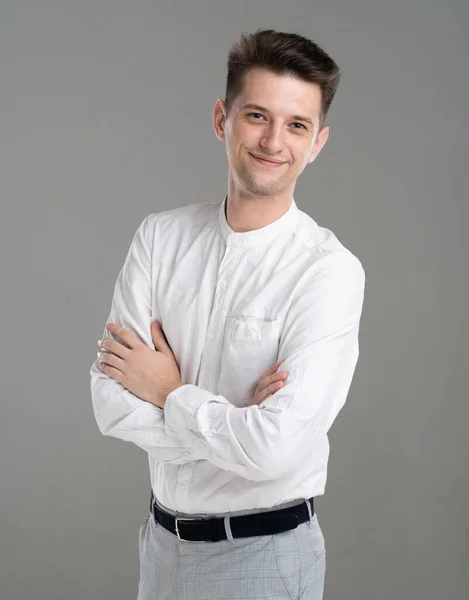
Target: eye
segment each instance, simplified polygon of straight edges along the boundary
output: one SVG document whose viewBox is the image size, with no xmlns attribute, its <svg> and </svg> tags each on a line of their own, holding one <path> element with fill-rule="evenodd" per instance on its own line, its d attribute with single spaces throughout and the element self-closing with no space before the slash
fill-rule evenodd
<svg viewBox="0 0 469 600">
<path fill-rule="evenodd" d="M 263 118 L 263 115 L 260 113 L 248 113 L 248 116 L 251 117 L 259 117 Z M 307 129 L 302 123 L 296 122 L 297 123 L 293 123 L 293 125 L 297 125 L 300 127 L 294 127 L 295 129 L 299 129 L 301 128 L 307 130 Z M 254 118 L 254 120 L 258 120 L 260 119 Z"/>
</svg>

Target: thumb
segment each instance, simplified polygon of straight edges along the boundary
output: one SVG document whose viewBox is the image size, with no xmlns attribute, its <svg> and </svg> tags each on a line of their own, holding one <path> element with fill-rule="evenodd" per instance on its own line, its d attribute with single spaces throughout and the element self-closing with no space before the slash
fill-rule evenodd
<svg viewBox="0 0 469 600">
<path fill-rule="evenodd" d="M 156 320 L 151 323 L 151 332 L 152 340 L 156 349 L 161 352 L 168 354 L 168 349 L 170 352 L 170 349 L 160 323 Z"/>
<path fill-rule="evenodd" d="M 152 340 L 155 346 L 160 346 L 162 341 L 162 331 L 161 326 L 158 321 L 154 320 L 151 324 L 151 332 Z"/>
</svg>

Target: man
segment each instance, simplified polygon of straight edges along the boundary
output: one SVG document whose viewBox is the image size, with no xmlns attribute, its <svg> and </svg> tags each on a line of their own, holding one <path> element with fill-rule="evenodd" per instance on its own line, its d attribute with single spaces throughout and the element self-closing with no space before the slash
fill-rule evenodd
<svg viewBox="0 0 469 600">
<path fill-rule="evenodd" d="M 265 30 L 243 35 L 230 51 L 225 102 L 218 98 L 212 114 L 216 137 L 225 143 L 229 167 L 228 194 L 222 202 L 204 202 L 149 215 L 139 225 L 116 283 L 109 319 L 100 345 L 103 350 L 90 370 L 94 413 L 101 432 L 134 443 L 148 453 L 152 488 L 151 511 L 139 530 L 140 566 L 139 600 L 231 598 L 322 599 L 326 561 L 324 539 L 314 508 L 314 498 L 324 493 L 329 446 L 327 432 L 345 402 L 359 354 L 358 337 L 366 275 L 360 262 L 333 234 L 297 208 L 293 195 L 298 175 L 315 159 L 328 139 L 329 128 L 323 125 L 340 77 L 335 62 L 313 42 L 298 35 Z"/>
</svg>

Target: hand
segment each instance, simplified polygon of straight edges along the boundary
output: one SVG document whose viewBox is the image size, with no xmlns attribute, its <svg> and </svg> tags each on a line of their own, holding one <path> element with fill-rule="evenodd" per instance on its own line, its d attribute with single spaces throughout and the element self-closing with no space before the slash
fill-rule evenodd
<svg viewBox="0 0 469 600">
<path fill-rule="evenodd" d="M 255 391 L 254 396 L 247 406 L 258 405 L 273 394 L 284 385 L 284 382 L 288 376 L 288 372 L 284 371 L 276 372 L 277 369 L 284 360 L 278 361 L 270 368 L 263 373 Z"/>
<path fill-rule="evenodd" d="M 151 326 L 151 334 L 156 350 L 150 349 L 138 336 L 127 329 L 110 322 L 105 326 L 113 335 L 120 338 L 128 347 L 112 339 L 105 339 L 98 342 L 105 351 L 100 353 L 100 358 L 102 362 L 98 365 L 101 370 L 120 383 L 128 390 L 143 400 L 163 408 L 168 394 L 178 387 L 182 386 L 179 369 L 177 362 L 158 321 L 154 321 Z"/>
</svg>

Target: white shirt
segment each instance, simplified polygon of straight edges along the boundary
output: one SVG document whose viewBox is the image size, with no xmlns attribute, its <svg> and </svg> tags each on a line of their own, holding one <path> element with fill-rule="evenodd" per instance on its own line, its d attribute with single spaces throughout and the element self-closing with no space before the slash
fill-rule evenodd
<svg viewBox="0 0 469 600">
<path fill-rule="evenodd" d="M 183 386 L 168 394 L 164 410 L 139 398 L 97 368 L 98 358 L 90 368 L 94 414 L 101 433 L 132 442 L 148 453 L 152 489 L 160 504 L 175 511 L 196 514 L 208 514 L 269 507 L 296 499 L 324 494 L 329 452 L 328 431 L 346 399 L 359 355 L 358 336 L 366 276 L 360 261 L 328 230 L 297 208 L 294 197 L 287 212 L 275 222 L 254 231 L 234 232 L 225 218 L 225 198 L 223 202 L 195 204 L 151 214 L 143 220 L 134 236 L 124 264 L 117 278 L 108 322 L 114 322 L 135 333 L 154 350 L 149 324 L 158 319 L 179 365 Z M 247 406 L 262 373 L 280 359 L 286 359 L 279 369 L 290 372 L 283 387 L 260 405 Z M 102 337 L 118 339 L 105 329 Z"/>
</svg>

